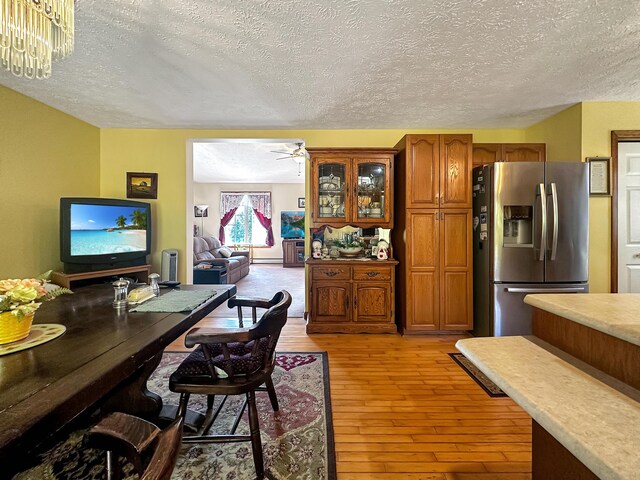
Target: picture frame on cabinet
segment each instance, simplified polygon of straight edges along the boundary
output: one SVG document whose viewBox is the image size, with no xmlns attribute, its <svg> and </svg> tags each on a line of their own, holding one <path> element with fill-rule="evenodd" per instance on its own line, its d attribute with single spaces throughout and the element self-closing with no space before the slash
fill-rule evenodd
<svg viewBox="0 0 640 480">
<path fill-rule="evenodd" d="M 611 157 L 587 157 L 586 161 L 589 165 L 589 192 L 590 196 L 611 196 L 610 181 L 610 163 Z"/>
</svg>

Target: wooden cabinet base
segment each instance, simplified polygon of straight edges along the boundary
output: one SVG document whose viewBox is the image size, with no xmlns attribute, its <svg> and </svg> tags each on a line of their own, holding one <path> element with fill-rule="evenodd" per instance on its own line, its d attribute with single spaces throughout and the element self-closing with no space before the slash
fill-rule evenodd
<svg viewBox="0 0 640 480">
<path fill-rule="evenodd" d="M 395 321 L 395 299 L 394 295 L 395 283 L 395 267 L 398 262 L 394 260 L 379 261 L 339 260 L 324 260 L 308 259 L 310 286 L 310 309 L 306 329 L 306 333 L 397 333 Z"/>
<path fill-rule="evenodd" d="M 391 324 L 347 323 L 327 323 L 307 322 L 306 329 L 306 333 L 389 333 L 397 333 L 397 328 L 395 323 Z"/>
</svg>

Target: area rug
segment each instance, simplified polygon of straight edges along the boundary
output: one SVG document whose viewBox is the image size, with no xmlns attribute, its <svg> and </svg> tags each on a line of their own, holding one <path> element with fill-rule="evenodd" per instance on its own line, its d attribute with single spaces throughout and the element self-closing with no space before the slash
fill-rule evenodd
<svg viewBox="0 0 640 480">
<path fill-rule="evenodd" d="M 481 371 L 468 359 L 461 353 L 447 353 L 472 379 L 491 397 L 507 397 L 507 395 Z"/>
<path fill-rule="evenodd" d="M 285 479 L 336 480 L 335 454 L 331 411 L 327 353 L 278 353 L 273 378 L 280 406 L 279 412 L 273 412 L 266 392 L 257 392 L 257 400 L 265 468 L 265 478 L 275 480 Z M 199 444 L 183 445 L 172 478 L 176 479 L 235 480 L 256 479 L 250 442 L 225 444 Z M 14 477 L 19 480 L 30 479 L 83 480 L 104 478 L 104 453 L 98 450 L 83 448 L 81 441 L 85 430 L 77 430 L 67 438 L 42 455 L 39 465 Z M 177 403 L 178 396 L 168 391 L 168 377 L 185 357 L 187 353 L 165 352 L 161 362 L 149 381 L 149 389 L 160 394 L 166 403 Z M 226 433 L 242 403 L 241 396 L 229 397 L 211 433 Z M 194 395 L 189 404 L 190 408 L 204 412 L 206 408 L 206 396 Z M 243 434 L 249 431 L 246 411 L 236 433 Z M 131 465 L 126 465 L 125 472 L 131 472 Z M 125 478 L 133 480 L 136 476 L 130 474 Z"/>
</svg>

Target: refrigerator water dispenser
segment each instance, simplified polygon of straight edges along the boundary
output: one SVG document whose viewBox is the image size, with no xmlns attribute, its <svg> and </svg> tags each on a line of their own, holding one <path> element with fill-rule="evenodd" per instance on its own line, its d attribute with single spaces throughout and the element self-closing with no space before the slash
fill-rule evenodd
<svg viewBox="0 0 640 480">
<path fill-rule="evenodd" d="M 506 205 L 503 210 L 504 227 L 503 230 L 503 243 L 504 247 L 533 247 L 532 229 L 533 219 L 533 206 L 522 206 Z"/>
</svg>

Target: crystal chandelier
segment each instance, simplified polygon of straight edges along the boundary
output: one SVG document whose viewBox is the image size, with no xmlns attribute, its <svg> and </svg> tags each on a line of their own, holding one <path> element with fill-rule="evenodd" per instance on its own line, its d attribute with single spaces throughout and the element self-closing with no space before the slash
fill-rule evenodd
<svg viewBox="0 0 640 480">
<path fill-rule="evenodd" d="M 72 53 L 74 41 L 74 5 L 73 0 L 0 0 L 0 65 L 17 76 L 31 78 L 47 78 L 51 75 L 52 59 L 60 59 Z"/>
</svg>

